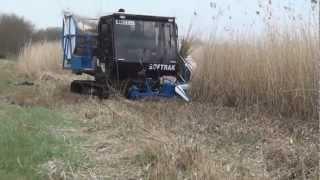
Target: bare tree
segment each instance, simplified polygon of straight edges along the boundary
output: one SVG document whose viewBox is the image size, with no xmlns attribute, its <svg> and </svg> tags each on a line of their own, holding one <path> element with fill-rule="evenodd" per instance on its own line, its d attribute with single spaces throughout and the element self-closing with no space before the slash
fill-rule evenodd
<svg viewBox="0 0 320 180">
<path fill-rule="evenodd" d="M 61 28 L 55 27 L 50 27 L 52 28 L 42 29 L 37 31 L 33 33 L 32 37 L 32 41 L 34 42 L 41 41 L 56 41 L 61 39 Z"/>
<path fill-rule="evenodd" d="M 6 57 L 4 56 L 7 56 L 17 54 L 21 48 L 25 45 L 25 43 L 29 41 L 31 37 L 34 28 L 33 24 L 23 18 L 13 14 L 4 14 L 0 15 L 0 56 Z"/>
</svg>

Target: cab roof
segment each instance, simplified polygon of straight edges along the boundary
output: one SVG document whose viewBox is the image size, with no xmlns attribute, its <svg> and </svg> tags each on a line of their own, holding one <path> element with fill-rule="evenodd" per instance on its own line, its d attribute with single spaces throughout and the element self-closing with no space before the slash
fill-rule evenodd
<svg viewBox="0 0 320 180">
<path fill-rule="evenodd" d="M 101 17 L 101 19 L 107 19 L 111 18 L 122 19 L 139 20 L 154 21 L 162 21 L 171 22 L 175 22 L 175 17 L 158 16 L 148 15 L 129 14 L 126 13 L 116 12 L 118 13 L 113 13 L 113 14 Z"/>
</svg>

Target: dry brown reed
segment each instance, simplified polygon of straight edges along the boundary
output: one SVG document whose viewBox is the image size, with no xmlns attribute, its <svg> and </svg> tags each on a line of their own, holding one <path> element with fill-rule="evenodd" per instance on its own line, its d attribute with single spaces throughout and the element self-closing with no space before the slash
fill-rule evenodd
<svg viewBox="0 0 320 180">
<path fill-rule="evenodd" d="M 62 68 L 62 55 L 61 44 L 58 42 L 48 42 L 44 41 L 46 42 L 41 42 L 33 44 L 34 43 L 30 43 L 25 46 L 20 53 L 18 59 L 17 67 L 18 73 L 32 79 L 39 79 L 43 74 L 44 73 L 48 73 L 52 72 L 57 73 L 61 72 Z"/>
<path fill-rule="evenodd" d="M 261 105 L 274 112 L 289 115 L 297 115 L 309 118 L 317 115 L 317 89 L 319 89 L 317 82 L 318 42 L 316 33 L 303 28 L 299 30 L 292 30 L 283 32 L 273 30 L 269 32 L 262 38 L 255 38 L 248 36 L 242 36 L 238 34 L 229 40 L 222 42 L 218 42 L 211 39 L 206 42 L 203 46 L 193 53 L 193 57 L 196 61 L 198 65 L 192 81 L 192 93 L 195 99 L 218 102 L 228 106 L 241 107 L 255 105 Z"/>
</svg>

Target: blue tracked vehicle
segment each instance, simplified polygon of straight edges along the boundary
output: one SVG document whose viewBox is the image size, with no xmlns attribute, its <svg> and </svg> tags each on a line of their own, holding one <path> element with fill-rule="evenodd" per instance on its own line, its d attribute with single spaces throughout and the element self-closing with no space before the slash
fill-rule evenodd
<svg viewBox="0 0 320 180">
<path fill-rule="evenodd" d="M 112 91 L 110 89 L 122 89 L 126 97 L 130 99 L 139 99 L 159 97 L 168 98 L 176 97 L 177 95 L 187 101 L 191 101 L 187 94 L 188 84 L 191 74 L 191 66 L 179 55 L 178 46 L 178 28 L 174 17 L 166 17 L 126 14 L 122 8 L 116 13 L 95 19 L 81 17 L 68 12 L 64 13 L 63 26 L 63 68 L 71 70 L 74 74 L 87 74 L 92 76 L 94 80 L 77 80 L 72 82 L 71 87 L 71 91 L 77 93 L 99 96 L 101 98 L 107 98 Z"/>
</svg>

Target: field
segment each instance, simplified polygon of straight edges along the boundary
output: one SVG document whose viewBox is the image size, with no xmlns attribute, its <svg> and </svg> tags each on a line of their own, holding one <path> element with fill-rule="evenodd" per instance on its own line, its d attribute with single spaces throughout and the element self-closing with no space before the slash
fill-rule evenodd
<svg viewBox="0 0 320 180">
<path fill-rule="evenodd" d="M 117 95 L 103 101 L 90 97 L 76 95 L 69 92 L 69 85 L 72 80 L 79 78 L 60 69 L 59 43 L 48 43 L 28 45 L 20 55 L 17 61 L 0 60 L 0 122 L 6 126 L 0 126 L 0 147 L 7 147 L 0 150 L 0 176 L 8 179 L 164 179 L 318 179 L 319 163 L 318 145 L 319 129 L 316 110 L 317 104 L 317 78 L 314 63 L 316 44 L 310 39 L 290 43 L 290 47 L 283 48 L 280 53 L 273 45 L 264 47 L 265 51 L 251 45 L 237 42 L 221 44 L 206 43 L 192 52 L 198 63 L 198 70 L 192 81 L 192 92 L 194 100 L 189 104 L 180 100 L 164 101 L 129 101 Z M 263 61 L 257 61 L 254 57 L 264 57 Z M 279 47 L 289 43 L 282 42 Z"/>
</svg>

